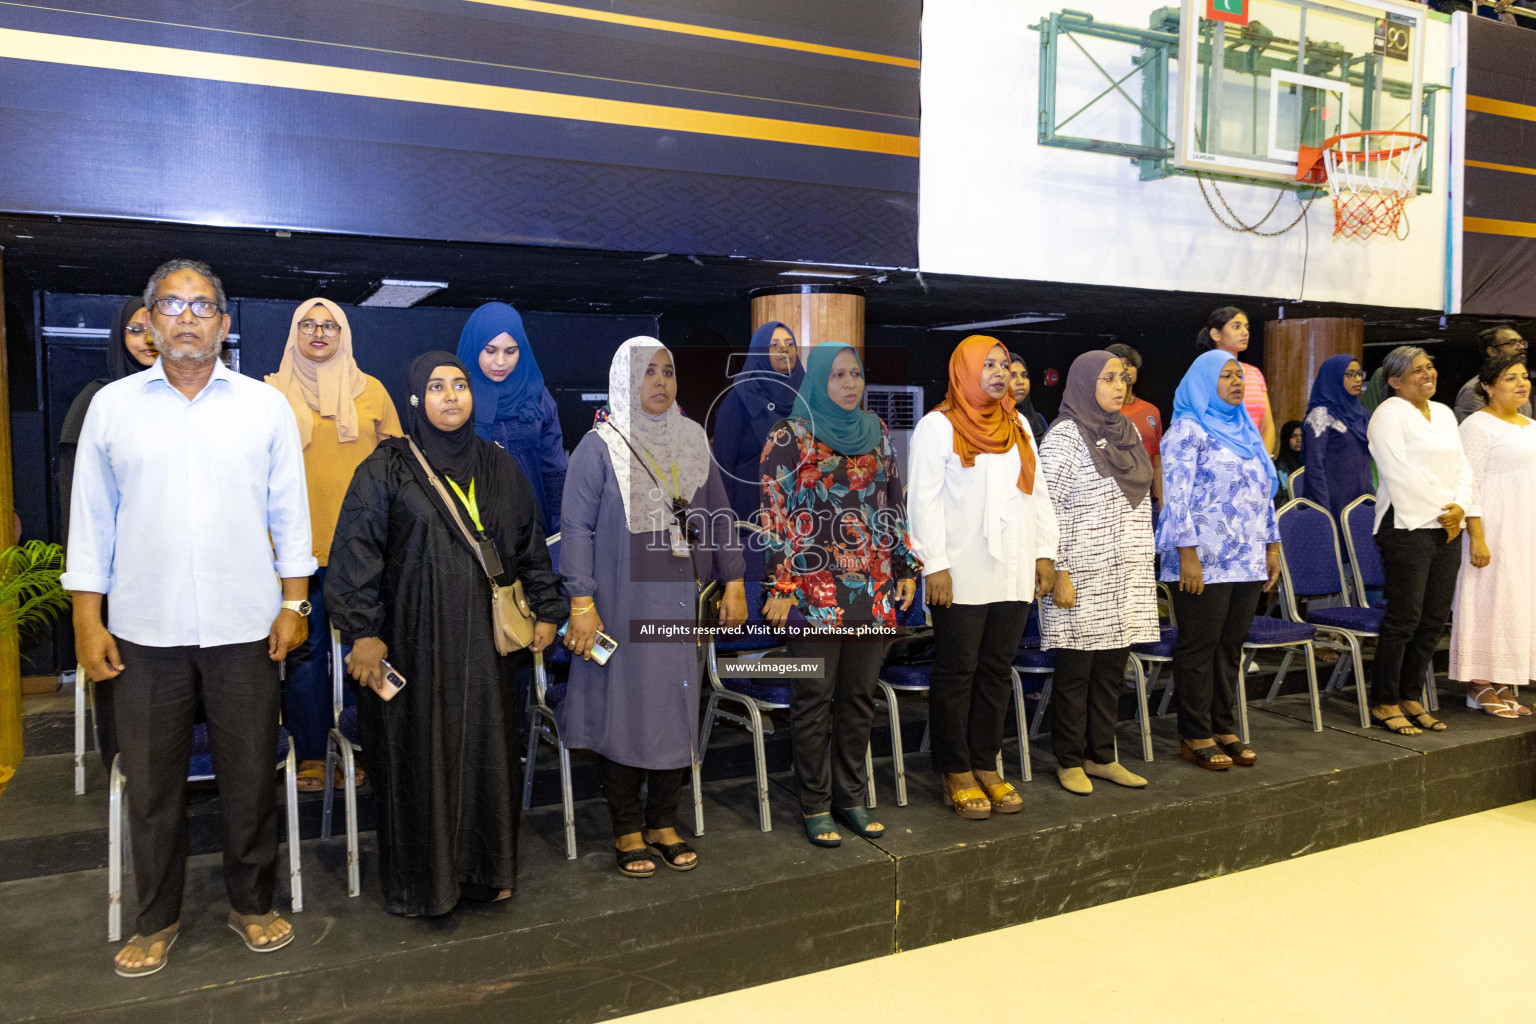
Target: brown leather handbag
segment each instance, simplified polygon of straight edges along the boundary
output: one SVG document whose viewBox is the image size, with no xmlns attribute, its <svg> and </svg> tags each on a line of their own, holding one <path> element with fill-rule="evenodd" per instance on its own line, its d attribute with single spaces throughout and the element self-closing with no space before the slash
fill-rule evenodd
<svg viewBox="0 0 1536 1024">
<path fill-rule="evenodd" d="M 501 586 L 495 581 L 500 569 L 500 561 L 489 541 L 475 535 L 460 516 L 457 505 L 412 438 L 406 437 L 411 449 L 452 518 L 469 543 L 487 576 L 492 593 L 491 606 L 492 630 L 498 654 L 505 656 L 527 647 L 533 640 L 536 623 L 521 580 L 516 578 L 510 586 Z"/>
</svg>

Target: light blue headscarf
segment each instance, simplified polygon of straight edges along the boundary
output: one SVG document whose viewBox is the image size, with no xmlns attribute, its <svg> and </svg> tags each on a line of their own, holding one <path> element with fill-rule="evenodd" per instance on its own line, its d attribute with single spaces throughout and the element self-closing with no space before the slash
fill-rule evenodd
<svg viewBox="0 0 1536 1024">
<path fill-rule="evenodd" d="M 880 449 L 883 427 L 877 414 L 859 409 L 845 410 L 832 401 L 828 393 L 828 382 L 833 362 L 843 350 L 858 352 L 842 342 L 824 342 L 812 348 L 807 362 L 805 374 L 793 406 L 792 416 L 806 420 L 813 436 L 840 454 L 849 457 L 861 456 Z"/>
<path fill-rule="evenodd" d="M 1277 473 L 1264 445 L 1263 439 L 1241 401 L 1236 406 L 1228 403 L 1217 394 L 1217 381 L 1227 362 L 1239 362 L 1233 354 L 1219 350 L 1210 350 L 1198 357 L 1184 376 L 1176 390 L 1173 409 L 1173 422 L 1185 417 L 1194 418 L 1217 443 L 1245 459 L 1257 459 L 1270 481 L 1270 496 L 1275 495 L 1279 485 Z"/>
<path fill-rule="evenodd" d="M 474 416 L 477 432 L 500 420 L 515 419 L 527 423 L 540 418 L 544 380 L 528 340 L 521 316 L 512 306 L 501 302 L 483 304 L 473 312 L 462 330 L 456 353 L 460 361 L 468 368 L 474 399 Z M 518 362 L 506 379 L 497 384 L 480 369 L 479 356 L 486 344 L 501 333 L 506 333 L 516 341 L 519 349 Z"/>
</svg>

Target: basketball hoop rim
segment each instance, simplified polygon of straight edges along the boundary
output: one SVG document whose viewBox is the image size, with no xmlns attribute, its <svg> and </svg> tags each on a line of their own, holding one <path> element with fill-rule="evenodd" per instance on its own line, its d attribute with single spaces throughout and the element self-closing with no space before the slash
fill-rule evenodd
<svg viewBox="0 0 1536 1024">
<path fill-rule="evenodd" d="M 1343 142 L 1354 138 L 1395 136 L 1416 140 L 1410 144 L 1390 149 L 1370 150 L 1354 153 L 1339 149 L 1335 154 L 1335 158 L 1354 162 L 1394 158 L 1413 149 L 1415 145 L 1427 144 L 1427 135 L 1403 130 L 1372 130 L 1339 134 L 1324 140 L 1318 148 L 1319 152 L 1335 149 Z"/>
</svg>

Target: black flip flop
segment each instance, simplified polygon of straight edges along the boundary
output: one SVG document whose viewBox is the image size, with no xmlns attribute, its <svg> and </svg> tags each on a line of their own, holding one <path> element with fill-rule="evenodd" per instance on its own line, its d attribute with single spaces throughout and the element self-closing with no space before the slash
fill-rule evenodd
<svg viewBox="0 0 1536 1024">
<path fill-rule="evenodd" d="M 666 844 L 658 842 L 647 843 L 645 849 L 661 859 L 670 869 L 681 872 L 693 870 L 699 864 L 696 852 L 685 842 L 681 842 Z M 690 853 L 696 854 L 694 860 L 679 864 L 677 858 Z"/>
<path fill-rule="evenodd" d="M 631 850 L 624 850 L 614 849 L 617 867 L 620 874 L 632 878 L 646 878 L 655 874 L 654 866 L 648 870 L 629 870 L 628 865 L 642 861 L 652 860 L 653 855 L 649 848 L 643 847 Z"/>
</svg>

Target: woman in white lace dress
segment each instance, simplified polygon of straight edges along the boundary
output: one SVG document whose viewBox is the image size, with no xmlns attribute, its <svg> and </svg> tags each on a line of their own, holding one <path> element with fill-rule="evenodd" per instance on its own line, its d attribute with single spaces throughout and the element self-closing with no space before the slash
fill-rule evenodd
<svg viewBox="0 0 1536 1024">
<path fill-rule="evenodd" d="M 1516 689 L 1536 676 L 1536 593 L 1531 584 L 1536 575 L 1536 422 L 1517 412 L 1532 392 L 1523 353 L 1490 358 L 1479 373 L 1479 384 L 1488 397 L 1488 406 L 1468 416 L 1460 425 L 1461 443 L 1474 472 L 1481 516 L 1468 517 L 1455 605 L 1450 652 L 1451 677 L 1469 682 L 1467 705 L 1503 719 L 1532 714 L 1517 698 Z"/>
</svg>

